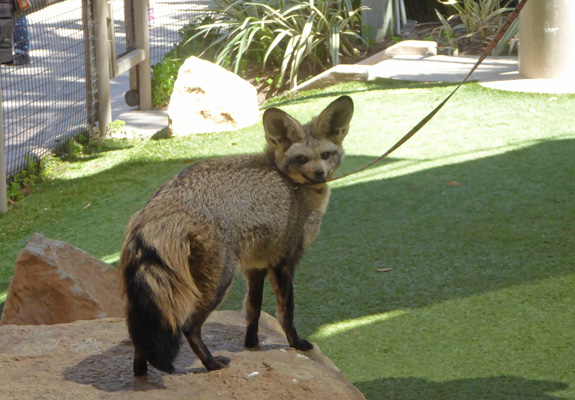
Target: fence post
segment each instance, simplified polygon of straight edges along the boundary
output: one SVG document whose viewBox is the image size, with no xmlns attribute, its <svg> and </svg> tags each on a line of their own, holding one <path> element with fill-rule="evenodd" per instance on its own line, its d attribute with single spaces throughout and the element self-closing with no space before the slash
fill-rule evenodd
<svg viewBox="0 0 575 400">
<path fill-rule="evenodd" d="M 150 49 L 149 38 L 148 15 L 148 2 L 142 1 L 133 1 L 135 42 L 136 48 L 144 50 L 145 56 L 144 60 L 138 63 L 137 67 L 139 99 L 139 108 L 142 110 L 152 110 L 151 87 L 151 70 Z"/>
<path fill-rule="evenodd" d="M 0 84 L 0 213 L 5 213 L 8 211 L 7 200 L 7 173 L 6 169 L 5 146 L 5 142 L 4 123 L 3 119 L 2 98 L 2 93 L 1 82 Z"/>
<path fill-rule="evenodd" d="M 108 35 L 108 0 L 94 0 L 95 38 L 96 71 L 97 77 L 98 120 L 101 138 L 107 136 L 108 126 L 110 124 L 112 116 L 111 111 L 110 84 L 110 45 Z"/>
</svg>

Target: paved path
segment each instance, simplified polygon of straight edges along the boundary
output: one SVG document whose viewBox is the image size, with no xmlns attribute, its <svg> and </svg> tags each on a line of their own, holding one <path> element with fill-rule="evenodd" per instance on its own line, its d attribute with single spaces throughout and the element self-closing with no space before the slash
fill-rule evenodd
<svg viewBox="0 0 575 400">
<path fill-rule="evenodd" d="M 368 66 L 357 66 L 372 79 L 377 77 L 404 80 L 427 82 L 441 81 L 448 82 L 459 82 L 466 76 L 476 62 L 479 57 L 430 56 L 397 55 L 392 58 L 377 62 Z M 575 81 L 540 79 L 524 79 L 518 74 L 518 57 L 488 57 L 478 68 L 470 78 L 491 89 L 524 92 L 549 93 L 556 94 L 575 93 Z M 139 111 L 135 109 L 130 109 L 123 101 L 123 91 L 127 90 L 127 77 L 120 77 L 112 88 L 119 90 L 117 94 L 113 94 L 113 118 L 126 121 L 126 130 L 129 138 L 134 135 L 147 137 L 168 126 L 167 111 Z"/>
<path fill-rule="evenodd" d="M 418 81 L 435 81 L 458 82 L 464 79 L 479 57 L 433 56 L 426 57 L 414 56 L 397 56 L 389 60 L 384 61 L 373 67 L 375 75 L 388 78 Z M 575 79 L 570 80 L 564 79 L 527 79 L 519 76 L 519 65 L 517 57 L 488 57 L 472 75 L 471 80 L 475 80 L 484 86 L 494 89 L 521 92 L 559 94 L 575 94 Z"/>
<path fill-rule="evenodd" d="M 145 111 L 141 111 L 136 107 L 130 107 L 125 103 L 124 96 L 129 87 L 129 74 L 127 72 L 111 80 L 110 90 L 111 96 L 112 121 L 117 120 L 123 120 L 126 124 L 124 129 L 125 137 L 130 138 L 135 137 L 149 137 L 155 134 L 159 130 L 168 126 L 168 118 L 167 111 L 157 110 Z"/>
</svg>

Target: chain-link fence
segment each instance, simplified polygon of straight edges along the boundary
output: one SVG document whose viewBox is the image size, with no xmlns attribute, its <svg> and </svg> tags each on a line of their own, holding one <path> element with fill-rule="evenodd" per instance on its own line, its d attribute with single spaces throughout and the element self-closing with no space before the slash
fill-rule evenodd
<svg viewBox="0 0 575 400">
<path fill-rule="evenodd" d="M 85 56 L 90 57 L 90 40 L 86 40 L 82 20 L 82 3 L 78 0 L 69 0 L 45 7 L 26 16 L 27 32 L 17 39 L 27 41 L 24 45 L 16 43 L 15 47 L 26 48 L 29 60 L 25 60 L 23 64 L 1 65 L 0 70 L 4 124 L 7 176 L 12 176 L 25 166 L 27 156 L 41 157 L 66 144 L 66 139 L 81 132 L 90 130 L 90 122 L 94 121 L 94 105 L 86 103 L 86 81 L 95 82 L 95 71 L 89 71 L 87 77 Z"/>
<path fill-rule="evenodd" d="M 173 0 L 150 0 L 152 5 L 150 19 L 150 43 L 151 61 L 152 65 L 159 61 L 173 46 L 181 40 L 179 33 L 181 28 L 205 14 L 207 9 L 211 3 L 210 0 L 181 1 Z"/>
<path fill-rule="evenodd" d="M 92 136 L 97 117 L 97 106 L 95 98 L 96 82 L 92 9 L 94 0 L 32 0 L 34 11 L 17 21 L 26 24 L 26 30 L 20 29 L 19 41 L 23 38 L 22 48 L 29 58 L 9 65 L 0 65 L 0 81 L 2 89 L 2 105 L 4 121 L 6 169 L 8 177 L 13 176 L 26 167 L 28 157 L 40 158 L 57 150 L 65 149 L 70 138 L 82 134 L 86 137 Z M 150 0 L 150 46 L 152 65 L 160 60 L 180 39 L 179 30 L 200 15 L 209 6 L 209 0 Z M 120 55 L 127 50 L 124 20 L 124 0 L 110 0 L 113 19 L 116 53 Z M 34 2 L 43 3 L 40 7 L 34 6 Z"/>
</svg>

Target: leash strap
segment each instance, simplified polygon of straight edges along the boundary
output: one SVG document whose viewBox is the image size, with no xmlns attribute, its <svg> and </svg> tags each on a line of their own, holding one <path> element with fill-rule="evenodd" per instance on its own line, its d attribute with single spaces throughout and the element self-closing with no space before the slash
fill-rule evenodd
<svg viewBox="0 0 575 400">
<path fill-rule="evenodd" d="M 503 36 L 520 13 L 527 1 L 528 0 L 520 0 L 516 8 L 509 16 L 507 20 L 498 33 L 485 50 L 467 75 L 445 99 L 405 135 L 387 151 L 367 164 L 357 169 L 334 178 L 327 181 L 330 182 L 341 179 L 362 171 L 368 168 L 384 159 L 410 139 L 412 137 L 435 116 L 459 89 L 462 85 L 466 83 L 475 71 L 500 41 Z"/>
</svg>

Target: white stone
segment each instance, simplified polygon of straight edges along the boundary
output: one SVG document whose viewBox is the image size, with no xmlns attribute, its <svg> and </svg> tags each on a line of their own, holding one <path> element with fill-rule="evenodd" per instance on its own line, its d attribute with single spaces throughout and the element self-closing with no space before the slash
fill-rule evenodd
<svg viewBox="0 0 575 400">
<path fill-rule="evenodd" d="M 194 57 L 189 57 L 180 68 L 168 109 L 169 128 L 172 136 L 186 136 L 196 134 L 236 130 L 253 125 L 259 121 L 259 113 L 256 89 L 252 85 L 235 74 L 213 63 Z"/>
</svg>

